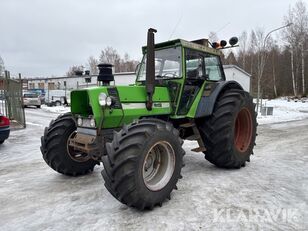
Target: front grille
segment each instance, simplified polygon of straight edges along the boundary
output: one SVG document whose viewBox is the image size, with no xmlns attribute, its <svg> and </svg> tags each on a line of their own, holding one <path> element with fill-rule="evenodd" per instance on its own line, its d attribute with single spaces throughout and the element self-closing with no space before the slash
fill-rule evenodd
<svg viewBox="0 0 308 231">
<path fill-rule="evenodd" d="M 122 109 L 122 106 L 119 98 L 118 93 L 116 88 L 111 87 L 107 89 L 108 91 L 108 95 L 112 97 L 114 104 L 113 102 L 112 108 L 117 109 Z"/>
</svg>

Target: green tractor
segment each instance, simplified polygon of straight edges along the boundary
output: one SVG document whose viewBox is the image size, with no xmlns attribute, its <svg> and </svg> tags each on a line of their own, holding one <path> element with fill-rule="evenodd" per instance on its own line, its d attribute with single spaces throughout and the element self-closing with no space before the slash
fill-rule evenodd
<svg viewBox="0 0 308 231">
<path fill-rule="evenodd" d="M 137 77 L 135 84 L 128 86 L 114 86 L 109 83 L 114 80 L 111 65 L 105 64 L 99 65 L 98 86 L 93 88 L 71 91 L 71 112 L 60 116 L 46 128 L 41 139 L 41 151 L 44 159 L 51 168 L 60 173 L 71 176 L 77 176 L 86 174 L 93 171 L 94 166 L 102 162 L 104 166 L 102 173 L 105 182 L 105 186 L 116 199 L 127 205 L 141 210 L 150 209 L 157 205 L 161 205 L 170 195 L 180 178 L 185 152 L 182 147 L 183 140 L 196 140 L 196 147 L 191 151 L 204 153 L 206 159 L 218 167 L 227 168 L 240 168 L 250 161 L 250 156 L 253 152 L 256 135 L 256 114 L 252 98 L 236 81 L 226 81 L 220 58 L 221 51 L 218 43 L 212 43 L 204 39 L 189 42 L 181 39 L 155 44 L 154 37 L 155 29 L 148 29 L 147 44 L 142 50 L 144 55 L 136 73 Z M 238 39 L 234 38 L 229 41 L 231 47 L 237 43 Z M 223 41 L 219 44 L 224 48 L 227 42 Z"/>
</svg>

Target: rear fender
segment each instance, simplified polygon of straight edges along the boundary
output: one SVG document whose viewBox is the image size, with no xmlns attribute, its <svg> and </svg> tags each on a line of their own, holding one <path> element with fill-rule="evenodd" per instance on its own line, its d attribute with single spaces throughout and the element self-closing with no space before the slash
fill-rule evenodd
<svg viewBox="0 0 308 231">
<path fill-rule="evenodd" d="M 210 82 L 206 84 L 203 94 L 198 105 L 196 113 L 195 118 L 200 118 L 208 116 L 212 114 L 214 109 L 215 103 L 217 99 L 221 93 L 228 89 L 238 89 L 243 90 L 242 86 L 237 82 L 235 81 L 224 81 L 220 82 Z"/>
</svg>

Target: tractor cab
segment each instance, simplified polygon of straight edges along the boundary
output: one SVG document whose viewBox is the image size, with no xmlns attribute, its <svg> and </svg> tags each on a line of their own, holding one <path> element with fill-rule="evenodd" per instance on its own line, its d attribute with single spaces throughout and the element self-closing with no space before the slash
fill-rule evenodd
<svg viewBox="0 0 308 231">
<path fill-rule="evenodd" d="M 191 109 L 191 116 L 196 108 L 192 108 L 193 102 L 204 87 L 206 82 L 209 84 L 225 80 L 225 76 L 220 59 L 221 52 L 214 48 L 209 47 L 209 43 L 207 39 L 202 39 L 190 42 L 180 39 L 157 44 L 154 46 L 154 66 L 155 86 L 163 86 L 168 88 L 171 101 L 172 111 L 173 116 L 178 117 L 182 117 L 187 115 Z M 145 45 L 142 49 L 144 55 L 137 71 L 136 85 L 146 85 L 147 65 L 147 48 Z"/>
</svg>

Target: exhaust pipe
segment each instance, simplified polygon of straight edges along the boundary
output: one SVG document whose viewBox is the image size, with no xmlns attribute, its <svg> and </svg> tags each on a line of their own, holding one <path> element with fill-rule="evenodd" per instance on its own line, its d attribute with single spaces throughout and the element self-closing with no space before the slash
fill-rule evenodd
<svg viewBox="0 0 308 231">
<path fill-rule="evenodd" d="M 98 64 L 97 66 L 99 70 L 99 73 L 97 77 L 97 81 L 103 83 L 103 86 L 109 86 L 111 81 L 114 81 L 114 76 L 112 72 L 112 64 L 108 64 L 100 63 L 102 64 Z"/>
<path fill-rule="evenodd" d="M 148 28 L 147 39 L 147 51 L 146 70 L 146 86 L 147 98 L 146 107 L 148 111 L 152 110 L 153 101 L 152 99 L 155 89 L 155 54 L 154 45 L 155 47 L 154 35 L 157 31 L 156 29 L 150 28 L 149 30 Z"/>
</svg>

